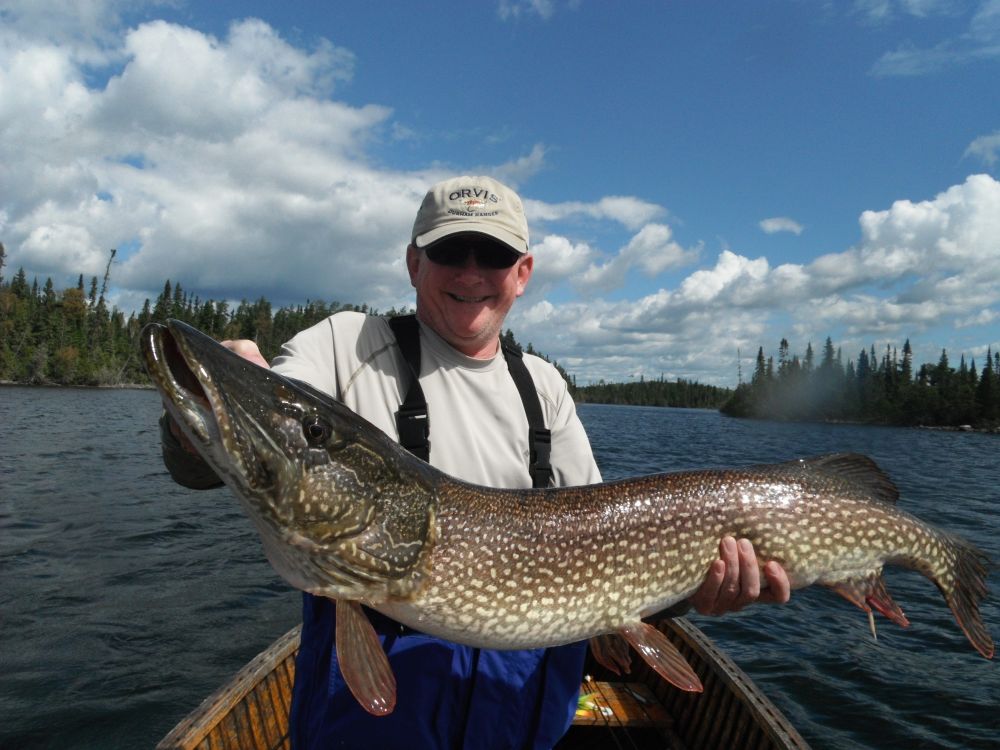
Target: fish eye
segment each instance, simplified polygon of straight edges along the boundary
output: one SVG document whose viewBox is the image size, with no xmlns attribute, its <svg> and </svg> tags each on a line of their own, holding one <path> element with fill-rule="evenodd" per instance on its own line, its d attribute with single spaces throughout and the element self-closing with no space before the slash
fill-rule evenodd
<svg viewBox="0 0 1000 750">
<path fill-rule="evenodd" d="M 303 433 L 308 443 L 312 446 L 319 446 L 325 444 L 332 434 L 332 427 L 328 422 L 317 416 L 308 416 L 302 422 Z"/>
</svg>

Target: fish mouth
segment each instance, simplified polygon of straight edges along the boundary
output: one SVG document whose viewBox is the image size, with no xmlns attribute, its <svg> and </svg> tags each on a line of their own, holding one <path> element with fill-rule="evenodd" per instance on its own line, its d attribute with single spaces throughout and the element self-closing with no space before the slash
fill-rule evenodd
<svg viewBox="0 0 1000 750">
<path fill-rule="evenodd" d="M 163 328 L 160 335 L 156 340 L 159 347 L 160 357 L 165 367 L 165 372 L 172 378 L 172 383 L 178 391 L 185 393 L 189 398 L 193 398 L 205 408 L 210 410 L 210 403 L 207 395 L 201 383 L 192 370 L 180 347 L 178 340 L 169 328 Z"/>
<path fill-rule="evenodd" d="M 199 443 L 208 444 L 218 432 L 212 401 L 205 386 L 195 373 L 190 363 L 194 356 L 185 352 L 181 340 L 171 329 L 169 325 L 152 324 L 143 331 L 143 349 L 146 361 L 146 369 L 163 395 L 166 408 L 182 427 L 187 426 Z"/>
<path fill-rule="evenodd" d="M 166 408 L 199 453 L 222 476 L 235 473 L 245 479 L 254 475 L 241 439 L 242 431 L 231 417 L 229 404 L 195 349 L 209 341 L 213 350 L 238 359 L 238 355 L 219 348 L 217 342 L 185 324 L 170 319 L 166 325 L 151 324 L 143 330 L 142 342 L 147 371 L 161 393 Z"/>
</svg>

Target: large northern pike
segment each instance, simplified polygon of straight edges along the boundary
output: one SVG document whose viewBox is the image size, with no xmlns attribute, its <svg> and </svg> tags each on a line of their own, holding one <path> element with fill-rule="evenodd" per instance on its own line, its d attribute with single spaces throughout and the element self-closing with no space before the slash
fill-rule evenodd
<svg viewBox="0 0 1000 750">
<path fill-rule="evenodd" d="M 294 587 L 337 600 L 336 645 L 345 680 L 360 703 L 373 713 L 389 713 L 395 704 L 395 680 L 361 603 L 420 631 L 473 646 L 508 649 L 552 646 L 608 634 L 620 634 L 664 677 L 685 690 L 701 690 L 698 678 L 662 633 L 640 619 L 690 596 L 700 586 L 725 534 L 752 540 L 760 563 L 775 559 L 786 569 L 794 589 L 817 583 L 831 588 L 870 614 L 873 607 L 902 626 L 909 623 L 884 586 L 880 571 L 886 562 L 917 570 L 937 585 L 971 644 L 988 659 L 995 649 L 977 607 L 986 593 L 986 557 L 971 545 L 897 509 L 895 485 L 868 458 L 843 454 L 742 469 L 680 472 L 578 487 L 538 490 L 498 490 L 461 482 L 412 457 L 382 432 L 328 396 L 245 361 L 190 326 L 172 321 L 147 327 L 142 335 L 146 366 L 167 407 L 195 448 L 238 497 L 256 526 L 271 565 Z M 602 638 L 596 655 L 610 666 L 626 666 L 628 656 Z"/>
</svg>

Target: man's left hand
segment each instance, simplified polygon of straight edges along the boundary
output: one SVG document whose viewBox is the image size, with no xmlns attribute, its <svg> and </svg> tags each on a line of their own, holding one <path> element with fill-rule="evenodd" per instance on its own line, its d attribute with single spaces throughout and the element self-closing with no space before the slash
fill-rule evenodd
<svg viewBox="0 0 1000 750">
<path fill-rule="evenodd" d="M 705 615 L 718 615 L 739 610 L 752 602 L 785 603 L 790 599 L 790 582 L 782 566 L 772 560 L 763 566 L 764 587 L 761 581 L 761 571 L 752 545 L 748 539 L 735 540 L 731 537 L 726 537 L 720 542 L 719 557 L 711 566 L 703 584 L 689 600 L 696 611 Z"/>
</svg>

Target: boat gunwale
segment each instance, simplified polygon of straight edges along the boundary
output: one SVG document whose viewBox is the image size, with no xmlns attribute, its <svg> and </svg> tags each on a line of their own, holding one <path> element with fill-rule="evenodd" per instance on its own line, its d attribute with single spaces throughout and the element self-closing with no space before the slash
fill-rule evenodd
<svg viewBox="0 0 1000 750">
<path fill-rule="evenodd" d="M 297 653 L 301 631 L 301 623 L 292 628 L 273 642 L 237 672 L 233 677 L 205 699 L 176 725 L 156 746 L 156 750 L 197 748 L 204 739 L 210 736 L 213 730 L 262 683 L 264 679 Z"/>
<path fill-rule="evenodd" d="M 777 747 L 799 750 L 810 750 L 810 746 L 781 711 L 750 677 L 706 634 L 685 617 L 661 620 L 658 627 L 665 632 L 671 631 L 697 654 L 700 661 L 726 685 L 725 693 L 732 694 L 749 713 Z"/>
</svg>

